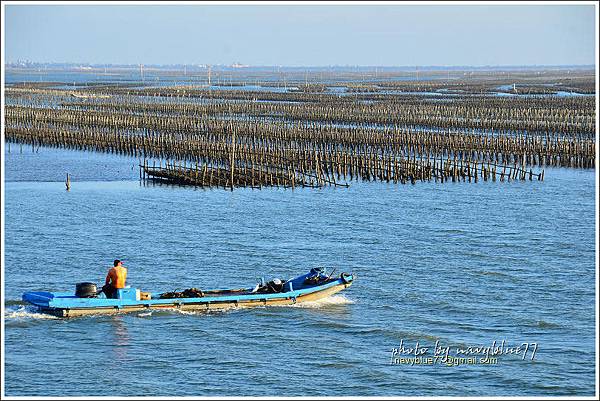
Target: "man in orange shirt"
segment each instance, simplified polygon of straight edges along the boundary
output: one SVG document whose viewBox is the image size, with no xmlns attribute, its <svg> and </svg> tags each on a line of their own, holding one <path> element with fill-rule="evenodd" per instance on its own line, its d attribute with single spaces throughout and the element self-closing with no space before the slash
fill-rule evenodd
<svg viewBox="0 0 600 401">
<path fill-rule="evenodd" d="M 126 279 L 127 275 L 127 268 L 123 266 L 121 261 L 117 259 L 118 260 L 114 260 L 114 266 L 108 272 L 103 290 L 108 298 L 116 298 L 117 294 L 117 289 L 125 288 Z"/>
</svg>

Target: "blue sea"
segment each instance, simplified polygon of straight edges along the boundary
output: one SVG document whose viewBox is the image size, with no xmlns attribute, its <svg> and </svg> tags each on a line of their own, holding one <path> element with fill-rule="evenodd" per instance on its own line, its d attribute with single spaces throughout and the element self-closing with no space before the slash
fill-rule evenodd
<svg viewBox="0 0 600 401">
<path fill-rule="evenodd" d="M 546 168 L 544 181 L 393 184 L 351 181 L 349 188 L 297 189 L 199 189 L 139 183 L 138 159 L 112 155 L 13 145 L 4 154 L 4 257 L 5 393 L 9 396 L 473 396 L 594 396 L 595 389 L 595 170 Z M 305 306 L 271 307 L 208 313 L 159 312 L 63 319 L 48 317 L 20 303 L 22 292 L 33 290 L 74 290 L 76 282 L 102 282 L 114 258 L 122 259 L 129 270 L 128 284 L 153 293 L 195 287 L 204 289 L 253 286 L 260 277 L 288 279 L 319 265 L 356 273 L 355 285 L 337 295 Z M 453 350 L 502 344 L 510 348 L 529 344 L 527 354 L 499 353 L 494 363 L 483 363 L 479 357 L 454 364 L 415 358 L 414 346 L 426 347 L 425 357 L 433 356 L 435 343 Z M 71 174 L 72 190 L 65 191 L 65 173 Z"/>
</svg>

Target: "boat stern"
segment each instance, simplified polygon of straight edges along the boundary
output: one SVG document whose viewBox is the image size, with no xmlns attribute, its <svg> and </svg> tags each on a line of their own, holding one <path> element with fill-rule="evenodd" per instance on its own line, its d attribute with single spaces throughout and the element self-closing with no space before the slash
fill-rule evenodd
<svg viewBox="0 0 600 401">
<path fill-rule="evenodd" d="M 49 292 L 38 291 L 36 292 L 27 292 L 23 293 L 22 298 L 23 301 L 41 308 L 48 308 L 50 303 L 54 297 L 54 294 Z"/>
</svg>

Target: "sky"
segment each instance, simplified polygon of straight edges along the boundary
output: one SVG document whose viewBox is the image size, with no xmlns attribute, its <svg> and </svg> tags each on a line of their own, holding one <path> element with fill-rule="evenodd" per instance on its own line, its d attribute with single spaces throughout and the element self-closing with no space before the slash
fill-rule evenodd
<svg viewBox="0 0 600 401">
<path fill-rule="evenodd" d="M 395 4 L 373 5 L 132 5 L 21 5 L 4 3 L 5 62 L 15 61 L 132 64 L 227 64 L 301 66 L 357 65 L 372 66 L 495 66 L 520 65 L 595 65 L 595 7 L 591 5 L 406 5 Z"/>
</svg>

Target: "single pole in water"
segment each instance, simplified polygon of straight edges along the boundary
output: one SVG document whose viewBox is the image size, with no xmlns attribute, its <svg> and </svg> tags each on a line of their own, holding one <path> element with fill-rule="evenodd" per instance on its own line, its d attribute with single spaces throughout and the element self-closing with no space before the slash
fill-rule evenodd
<svg viewBox="0 0 600 401">
<path fill-rule="evenodd" d="M 231 191 L 233 191 L 234 185 L 234 175 L 235 153 L 235 131 L 231 123 L 231 106 L 229 106 L 230 122 L 230 128 L 232 133 L 231 154 L 230 166 L 231 174 Z"/>
<path fill-rule="evenodd" d="M 70 177 L 69 173 L 67 173 L 66 180 L 66 190 L 69 191 L 70 191 L 71 184 Z"/>
</svg>

